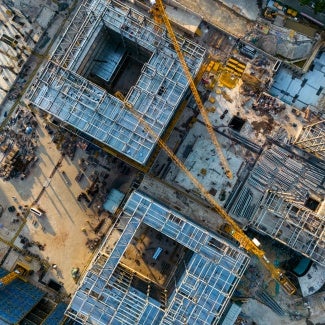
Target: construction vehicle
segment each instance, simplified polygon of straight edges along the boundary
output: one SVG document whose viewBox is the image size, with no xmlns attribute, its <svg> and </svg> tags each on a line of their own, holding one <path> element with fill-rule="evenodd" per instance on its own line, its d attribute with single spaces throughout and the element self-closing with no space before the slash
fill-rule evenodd
<svg viewBox="0 0 325 325">
<path fill-rule="evenodd" d="M 291 8 L 289 8 L 286 10 L 286 14 L 295 18 L 298 14 L 299 13 L 295 10 Z"/>
<path fill-rule="evenodd" d="M 25 277 L 29 274 L 30 270 L 30 268 L 26 266 L 21 264 L 22 263 L 17 263 L 15 267 L 14 266 L 14 270 L 1 278 L 0 279 L 0 289 L 3 288 L 8 285 L 13 281 L 18 278 L 25 280 Z"/>
<path fill-rule="evenodd" d="M 194 98 L 198 108 L 203 118 L 204 122 L 209 134 L 218 154 L 222 167 L 224 169 L 226 176 L 231 180 L 233 176 L 228 163 L 223 153 L 220 145 L 205 108 L 203 104 L 193 79 L 186 62 L 183 54 L 179 45 L 175 34 L 173 30 L 170 22 L 167 16 L 165 11 L 164 6 L 161 0 L 157 1 L 151 0 L 153 5 L 150 11 L 153 15 L 155 22 L 161 25 L 163 22 L 167 29 L 170 38 L 173 44 L 175 50 L 178 56 L 179 60 L 187 79 Z"/>
<path fill-rule="evenodd" d="M 279 14 L 274 10 L 273 10 L 268 7 L 266 7 L 263 13 L 263 14 L 265 18 L 270 20 L 273 21 L 274 21 L 276 17 Z"/>
<path fill-rule="evenodd" d="M 150 136 L 151 136 L 156 140 L 158 145 L 162 148 L 174 163 L 191 181 L 200 192 L 203 197 L 208 201 L 215 210 L 226 222 L 226 224 L 224 228 L 228 234 L 240 244 L 240 246 L 250 253 L 258 257 L 262 264 L 270 273 L 275 280 L 279 282 L 287 293 L 291 295 L 295 293 L 296 289 L 293 283 L 286 277 L 282 271 L 274 266 L 267 258 L 264 251 L 258 246 L 257 241 L 251 240 L 240 227 L 220 205 L 216 202 L 214 198 L 204 186 L 199 181 L 186 167 L 182 161 L 178 158 L 162 139 L 155 133 L 144 119 L 133 107 L 130 103 L 124 100 L 125 108 L 134 115 L 143 126 Z M 158 10 L 163 18 L 163 20 L 168 26 L 167 30 L 173 33 L 170 23 L 166 14 L 161 0 L 157 0 L 155 4 L 156 8 L 153 10 Z M 172 41 L 177 43 L 175 36 Z M 121 95 L 121 99 L 125 97 Z"/>
<path fill-rule="evenodd" d="M 285 11 L 287 7 L 280 2 L 281 1 L 274 1 L 273 6 L 279 10 Z"/>
</svg>

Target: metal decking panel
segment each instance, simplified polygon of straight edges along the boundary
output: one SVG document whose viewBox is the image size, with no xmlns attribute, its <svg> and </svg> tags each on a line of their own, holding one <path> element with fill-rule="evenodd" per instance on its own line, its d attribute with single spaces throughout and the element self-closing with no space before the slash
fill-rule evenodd
<svg viewBox="0 0 325 325">
<path fill-rule="evenodd" d="M 45 294 L 44 292 L 30 284 L 19 279 L 15 279 L 15 280 L 0 290 L 0 321 L 4 322 L 4 324 L 16 324 L 20 322 L 34 307 L 42 298 Z M 0 268 L 0 278 L 8 273 L 8 272 Z"/>
</svg>

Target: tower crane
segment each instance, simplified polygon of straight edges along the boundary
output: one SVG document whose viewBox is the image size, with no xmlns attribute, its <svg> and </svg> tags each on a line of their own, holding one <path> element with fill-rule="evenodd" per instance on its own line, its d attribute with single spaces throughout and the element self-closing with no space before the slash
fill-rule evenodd
<svg viewBox="0 0 325 325">
<path fill-rule="evenodd" d="M 179 159 L 167 145 L 155 132 L 144 119 L 133 107 L 130 103 L 126 101 L 123 95 L 117 94 L 120 99 L 124 101 L 124 107 L 137 118 L 147 132 L 151 136 L 156 140 L 158 145 L 164 150 L 169 157 L 175 164 L 191 181 L 215 210 L 226 222 L 225 231 L 231 235 L 240 245 L 243 248 L 248 252 L 257 256 L 261 263 L 270 273 L 273 278 L 280 283 L 280 284 L 287 293 L 291 295 L 295 293 L 296 289 L 293 283 L 287 278 L 283 272 L 272 264 L 266 256 L 264 251 L 255 244 L 245 233 L 240 227 L 222 207 L 216 202 L 214 198 L 204 186 L 199 181 L 186 167 L 183 162 Z M 156 8 L 153 10 L 158 10 L 163 18 L 163 20 L 168 27 L 167 27 L 169 34 L 174 36 L 173 43 L 178 44 L 167 16 L 166 14 L 161 0 L 156 0 Z M 199 103 L 202 103 L 198 94 L 194 83 L 190 74 L 190 84 L 190 86 L 195 88 L 195 96 L 199 98 Z M 185 62 L 183 55 L 181 55 L 184 66 L 186 66 L 188 75 L 190 73 Z M 178 45 L 178 51 L 182 54 L 179 47 Z M 201 108 L 205 109 L 202 104 Z"/>
<path fill-rule="evenodd" d="M 282 271 L 274 266 L 267 258 L 264 251 L 255 244 L 244 232 L 240 227 L 222 207 L 216 202 L 214 198 L 209 192 L 187 168 L 184 164 L 173 152 L 161 138 L 154 132 L 149 125 L 137 111 L 133 107 L 130 103 L 124 101 L 125 108 L 133 114 L 143 126 L 148 133 L 156 140 L 161 149 L 163 149 L 169 157 L 175 164 L 191 181 L 200 192 L 203 197 L 208 201 L 215 210 L 226 222 L 225 231 L 231 235 L 246 251 L 257 256 L 260 261 L 269 272 L 274 279 L 279 282 L 287 293 L 291 295 L 295 293 L 296 289 L 293 283 L 286 277 Z"/>
<path fill-rule="evenodd" d="M 177 39 L 163 5 L 162 0 L 150 0 L 153 5 L 150 12 L 152 13 L 155 21 L 159 24 L 164 23 L 168 32 L 170 38 L 173 44 L 175 50 L 178 56 L 179 61 L 182 67 L 187 79 L 194 98 L 198 108 L 203 118 L 206 127 L 213 143 L 215 147 L 223 169 L 224 169 L 226 176 L 231 180 L 233 176 L 228 163 L 223 153 L 220 145 L 208 116 L 190 72 L 181 49 L 178 43 Z"/>
</svg>

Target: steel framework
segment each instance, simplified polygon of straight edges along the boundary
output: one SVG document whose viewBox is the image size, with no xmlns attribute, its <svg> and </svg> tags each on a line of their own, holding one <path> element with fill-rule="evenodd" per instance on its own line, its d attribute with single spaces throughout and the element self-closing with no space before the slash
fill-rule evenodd
<svg viewBox="0 0 325 325">
<path fill-rule="evenodd" d="M 191 324 L 214 324 L 219 320 L 236 286 L 247 266 L 250 258 L 244 253 L 219 237 L 189 221 L 185 217 L 153 200 L 145 194 L 135 191 L 130 196 L 117 222 L 111 230 L 94 260 L 68 308 L 66 315 L 84 324 L 117 324 L 121 323 L 126 324 L 183 324 L 187 322 Z M 122 266 L 121 259 L 141 223 L 149 226 L 186 247 L 193 253 L 188 261 L 183 261 L 183 272 L 179 277 L 174 279 L 175 288 L 168 297 L 164 297 L 166 304 L 149 296 L 150 282 L 146 291 L 141 291 L 134 287 L 135 272 Z"/>
<path fill-rule="evenodd" d="M 266 234 L 321 264 L 325 264 L 324 257 L 324 203 L 325 191 L 323 185 L 325 178 L 325 165 L 315 160 L 307 160 L 302 156 L 277 145 L 273 144 L 261 154 L 256 164 L 238 193 L 230 208 L 230 214 L 242 222 L 261 232 Z M 319 202 L 319 209 L 312 211 L 306 207 L 308 200 L 314 198 Z M 314 225 L 319 226 L 318 230 L 314 229 Z"/>
<path fill-rule="evenodd" d="M 288 201 L 285 195 L 274 192 L 267 191 L 263 198 L 259 209 L 250 222 L 253 227 L 290 247 L 324 266 L 325 266 L 325 217 L 317 214 L 303 206 L 299 204 Z"/>
<path fill-rule="evenodd" d="M 325 159 L 325 120 L 323 120 L 318 122 L 310 124 L 311 125 L 304 126 L 302 130 L 294 144 L 320 158 Z"/>
<path fill-rule="evenodd" d="M 84 133 L 144 166 L 157 143 L 145 130 L 141 124 L 124 107 L 123 102 L 80 74 L 82 67 L 96 49 L 96 43 L 103 30 L 118 33 L 123 43 L 130 42 L 136 47 L 146 49 L 151 55 L 149 61 L 143 65 L 139 79 L 126 95 L 126 99 L 146 121 L 155 132 L 161 136 L 165 130 L 182 100 L 188 88 L 188 83 L 173 47 L 162 28 L 140 13 L 117 1 L 91 0 L 83 2 L 49 60 L 39 72 L 38 77 L 29 90 L 28 95 L 31 104 L 51 114 L 63 122 Z M 178 40 L 191 73 L 196 74 L 202 64 L 205 53 L 205 49 L 188 40 L 178 36 Z"/>
</svg>

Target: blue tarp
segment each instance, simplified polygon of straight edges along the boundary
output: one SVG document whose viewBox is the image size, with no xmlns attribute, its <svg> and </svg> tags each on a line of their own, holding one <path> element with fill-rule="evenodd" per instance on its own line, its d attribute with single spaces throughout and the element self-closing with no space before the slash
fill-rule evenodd
<svg viewBox="0 0 325 325">
<path fill-rule="evenodd" d="M 23 281 L 18 278 L 11 283 L 4 287 L 0 291 L 0 324 L 16 324 L 22 320 L 41 299 L 45 293 L 31 284 Z M 8 272 L 0 268 L 0 278 L 6 275 Z"/>
</svg>

